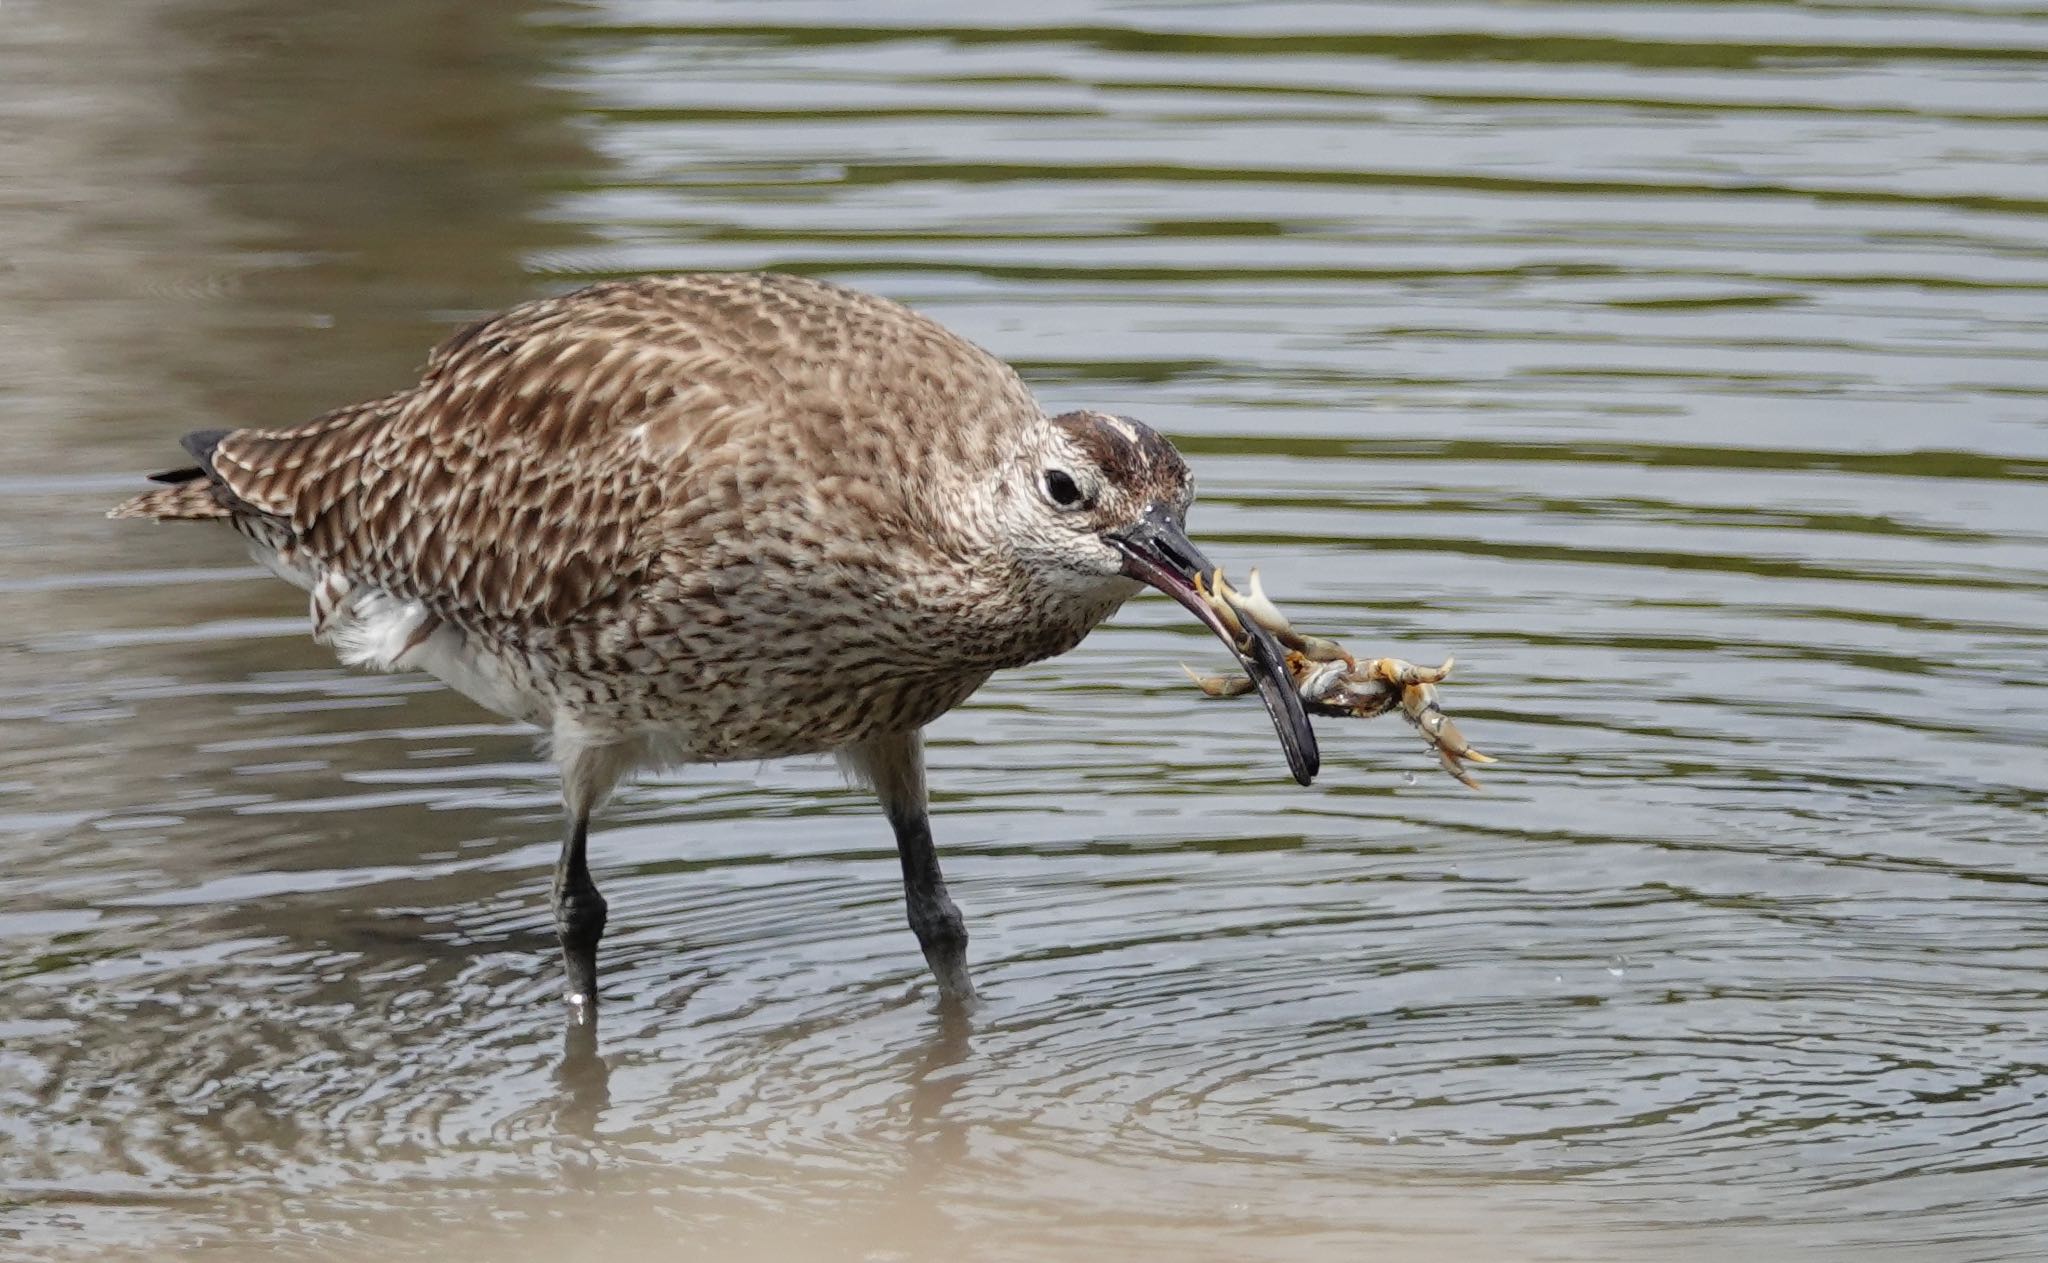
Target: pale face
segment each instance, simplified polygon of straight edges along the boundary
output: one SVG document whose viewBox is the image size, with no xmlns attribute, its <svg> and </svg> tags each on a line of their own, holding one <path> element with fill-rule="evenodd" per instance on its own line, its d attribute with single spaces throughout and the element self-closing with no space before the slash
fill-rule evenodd
<svg viewBox="0 0 2048 1263">
<path fill-rule="evenodd" d="M 1092 578 L 1119 577 L 1123 575 L 1123 557 L 1107 540 L 1108 535 L 1139 520 L 1147 506 L 1131 488 L 1112 483 L 1080 453 L 1053 453 L 1026 476 L 1031 484 L 1024 498 L 1032 510 L 1031 533 L 1044 549 L 1039 559 L 1053 568 Z"/>
<path fill-rule="evenodd" d="M 1195 587 L 1194 579 L 1216 569 L 1185 534 L 1185 515 L 1193 500 L 1193 480 L 1183 459 L 1167 440 L 1140 422 L 1086 411 L 1053 418 L 1042 443 L 1011 472 L 1009 541 L 1041 589 L 1076 604 L 1093 603 L 1106 609 L 1131 594 L 1139 582 L 1160 589 L 1197 616 L 1230 647 L 1261 690 L 1297 779 L 1307 784 L 1317 765 L 1315 740 L 1279 648 L 1269 633 L 1248 619 L 1249 643 L 1241 644 Z"/>
</svg>

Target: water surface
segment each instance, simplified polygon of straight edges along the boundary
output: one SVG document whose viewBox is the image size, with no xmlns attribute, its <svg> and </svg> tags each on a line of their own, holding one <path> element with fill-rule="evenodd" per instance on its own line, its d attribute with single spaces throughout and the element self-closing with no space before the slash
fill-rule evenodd
<svg viewBox="0 0 2048 1263">
<path fill-rule="evenodd" d="M 2048 12 L 2010 4 L 1050 4 L 993 18 L 952 6 L 602 0 L 566 7 L 377 1 L 319 13 L 247 0 L 28 2 L 0 48 L 0 434 L 0 972 L 0 1235 L 11 1258 L 474 1258 L 617 1257 L 1139 1259 L 2028 1259 L 2048 1227 L 2048 878 L 2039 847 L 2048 792 Z M 192 427 L 290 421 L 398 385 L 451 324 L 517 299 L 639 271 L 761 266 L 823 275 L 907 300 L 1019 364 L 1049 405 L 1131 412 L 1175 435 L 1202 479 L 1195 530 L 1233 570 L 1256 563 L 1302 621 L 1364 650 L 1461 663 L 1446 700 L 1501 764 L 1469 794 L 1396 722 L 1323 726 L 1323 779 L 1293 787 L 1255 704 L 1203 703 L 1176 664 L 1215 664 L 1214 644 L 1165 600 L 1141 599 L 1071 656 L 1000 677 L 931 733 L 937 827 L 988 1005 L 967 1025 L 941 1019 L 903 919 L 887 827 L 826 763 L 695 769 L 626 791 L 595 849 L 612 912 L 604 1087 L 562 1070 L 546 887 L 558 829 L 553 785 L 528 736 L 419 677 L 354 676 L 307 640 L 301 601 L 208 532 L 100 520 Z"/>
</svg>

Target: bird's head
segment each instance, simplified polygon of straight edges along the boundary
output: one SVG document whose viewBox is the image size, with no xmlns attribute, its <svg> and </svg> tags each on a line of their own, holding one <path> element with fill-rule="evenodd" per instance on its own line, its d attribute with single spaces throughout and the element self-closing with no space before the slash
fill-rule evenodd
<svg viewBox="0 0 2048 1263">
<path fill-rule="evenodd" d="M 1021 485 L 1010 487 L 1010 543 L 1040 583 L 1083 599 L 1106 600 L 1105 613 L 1145 584 L 1166 593 L 1195 615 L 1232 649 L 1259 689 L 1273 719 L 1294 778 L 1307 785 L 1320 763 L 1315 738 L 1285 665 L 1284 653 L 1269 632 L 1244 619 L 1252 639 L 1242 646 L 1195 587 L 1196 575 L 1212 575 L 1216 568 L 1185 534 L 1185 516 L 1194 499 L 1194 482 L 1185 460 L 1167 439 L 1140 421 L 1084 410 L 1054 417 L 1013 475 Z"/>
</svg>

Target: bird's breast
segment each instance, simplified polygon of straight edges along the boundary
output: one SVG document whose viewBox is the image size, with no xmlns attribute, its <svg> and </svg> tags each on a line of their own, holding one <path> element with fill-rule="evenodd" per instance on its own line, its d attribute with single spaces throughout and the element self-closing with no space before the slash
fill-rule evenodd
<svg viewBox="0 0 2048 1263">
<path fill-rule="evenodd" d="M 835 750 L 881 733 L 919 729 L 964 701 L 995 671 L 1069 651 L 1136 589 L 1123 579 L 1086 585 L 1022 583 L 990 567 L 935 568 L 915 574 L 850 565 L 794 567 L 762 564 L 756 559 L 729 567 L 698 567 L 683 581 L 645 592 L 629 617 L 573 630 L 548 647 L 569 704 L 584 720 L 641 735 L 664 732 L 680 759 L 752 759 Z"/>
</svg>

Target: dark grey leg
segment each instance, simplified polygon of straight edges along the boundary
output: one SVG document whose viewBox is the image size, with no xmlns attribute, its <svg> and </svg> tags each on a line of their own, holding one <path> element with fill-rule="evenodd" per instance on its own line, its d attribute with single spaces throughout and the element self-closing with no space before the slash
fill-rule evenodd
<svg viewBox="0 0 2048 1263">
<path fill-rule="evenodd" d="M 567 997 L 573 1023 L 594 1025 L 598 991 L 596 953 L 606 924 L 608 907 L 589 873 L 587 862 L 588 813 L 574 814 L 556 869 L 553 887 L 553 911 L 567 971 Z"/>
<path fill-rule="evenodd" d="M 916 935 L 945 1001 L 964 1007 L 976 999 L 966 965 L 967 932 L 962 916 L 947 892 L 930 830 L 921 734 L 916 730 L 878 735 L 841 751 L 842 760 L 854 774 L 873 788 L 895 833 L 901 861 L 909 922 Z"/>
<path fill-rule="evenodd" d="M 961 912 L 951 899 L 944 882 L 923 803 L 919 802 L 913 811 L 899 812 L 886 803 L 898 845 L 904 881 L 908 919 L 945 1000 L 958 1003 L 972 1003 L 976 997 L 967 969 L 966 950 L 968 935 Z"/>
</svg>

